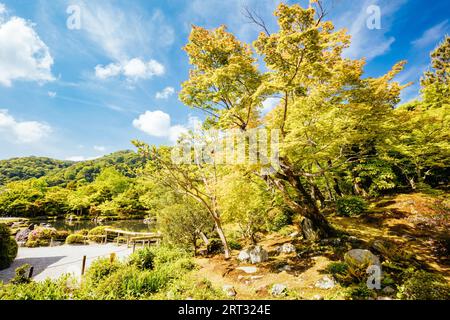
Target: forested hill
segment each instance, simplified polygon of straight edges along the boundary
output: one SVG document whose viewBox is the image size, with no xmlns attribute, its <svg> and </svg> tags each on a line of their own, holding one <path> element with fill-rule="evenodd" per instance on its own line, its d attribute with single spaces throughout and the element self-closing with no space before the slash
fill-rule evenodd
<svg viewBox="0 0 450 320">
<path fill-rule="evenodd" d="M 54 172 L 63 170 L 73 165 L 75 162 L 58 160 L 42 157 L 26 157 L 22 158 L 15 158 L 7 160 L 0 160 L 0 185 L 3 185 L 9 182 L 29 179 L 34 178 L 39 178 Z"/>
<path fill-rule="evenodd" d="M 58 160 L 41 157 L 32 157 L 16 158 L 0 161 L 0 185 L 4 185 L 10 182 L 26 180 L 33 178 L 39 178 L 44 177 L 49 186 L 67 186 L 70 182 L 83 183 L 88 183 L 93 182 L 103 169 L 109 167 L 113 167 L 119 172 L 128 177 L 134 177 L 137 168 L 142 167 L 143 162 L 142 158 L 132 151 L 126 150 L 116 152 L 106 156 L 93 160 L 78 162 Z"/>
</svg>

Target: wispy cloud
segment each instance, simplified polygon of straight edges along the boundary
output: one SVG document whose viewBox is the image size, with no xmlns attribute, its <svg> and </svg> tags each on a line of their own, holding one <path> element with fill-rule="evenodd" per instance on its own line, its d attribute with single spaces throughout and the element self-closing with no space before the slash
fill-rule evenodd
<svg viewBox="0 0 450 320">
<path fill-rule="evenodd" d="M 166 87 L 161 91 L 156 93 L 155 98 L 158 99 L 162 100 L 167 99 L 174 94 L 175 94 L 175 89 L 172 87 Z"/>
<path fill-rule="evenodd" d="M 344 56 L 355 59 L 364 58 L 369 61 L 388 52 L 395 41 L 395 37 L 390 35 L 390 30 L 395 14 L 399 9 L 407 0 L 388 1 L 386 0 L 366 0 L 360 2 L 348 1 L 345 5 L 340 2 L 336 4 L 337 15 L 331 18 L 338 28 L 347 28 L 349 33 L 352 37 L 350 47 L 344 51 Z M 381 13 L 381 24 L 380 29 L 373 28 L 373 29 L 368 28 L 367 22 L 371 15 L 367 10 L 371 6 L 379 6 Z"/>
<path fill-rule="evenodd" d="M 449 28 L 449 20 L 447 19 L 425 31 L 420 38 L 416 39 L 410 43 L 416 48 L 423 48 L 431 45 L 435 45 L 438 41 L 442 39 L 446 32 Z"/>
</svg>

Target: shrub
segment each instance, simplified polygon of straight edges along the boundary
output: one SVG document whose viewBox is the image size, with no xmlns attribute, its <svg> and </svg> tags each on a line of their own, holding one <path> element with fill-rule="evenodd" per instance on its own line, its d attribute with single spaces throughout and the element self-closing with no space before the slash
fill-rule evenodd
<svg viewBox="0 0 450 320">
<path fill-rule="evenodd" d="M 65 243 L 69 245 L 76 244 L 85 244 L 85 239 L 83 235 L 79 234 L 72 234 L 68 236 L 65 242 Z"/>
<path fill-rule="evenodd" d="M 12 284 L 23 284 L 30 283 L 31 281 L 28 277 L 28 275 L 31 265 L 27 264 L 25 264 L 15 269 L 15 276 L 11 281 Z"/>
<path fill-rule="evenodd" d="M 230 239 L 229 241 L 228 239 L 228 244 L 230 249 L 233 250 L 241 250 L 242 248 L 242 246 L 238 241 Z"/>
<path fill-rule="evenodd" d="M 371 289 L 368 288 L 366 283 L 363 282 L 358 285 L 354 287 L 349 288 L 347 292 L 346 296 L 348 299 L 357 300 L 366 300 L 369 298 L 376 298 L 376 294 L 375 290 Z"/>
<path fill-rule="evenodd" d="M 341 198 L 336 201 L 336 213 L 341 216 L 356 216 L 361 214 L 367 210 L 368 206 L 366 201 L 360 197 L 354 196 L 346 196 Z"/>
<path fill-rule="evenodd" d="M 87 229 L 80 229 L 82 230 L 78 230 L 74 233 L 76 234 L 86 236 L 88 236 L 89 232 L 89 230 Z"/>
<path fill-rule="evenodd" d="M 343 262 L 332 262 L 326 267 L 326 271 L 333 275 L 342 275 L 346 274 L 348 270 L 348 266 L 347 263 Z"/>
<path fill-rule="evenodd" d="M 400 299 L 411 300 L 450 300 L 450 287 L 444 277 L 421 270 L 417 271 L 408 270 L 403 277 L 407 279 L 399 288 L 398 296 Z"/>
<path fill-rule="evenodd" d="M 89 240 L 99 243 L 102 243 L 100 242 L 104 241 L 105 229 L 109 227 L 105 226 L 98 226 L 100 227 L 96 227 L 90 230 L 87 235 L 88 235 Z"/>
<path fill-rule="evenodd" d="M 95 290 L 97 299 L 110 299 L 114 300 L 133 299 L 143 299 L 158 291 L 167 285 L 170 279 L 168 273 L 163 270 L 141 271 L 132 265 L 121 269 L 114 273 L 99 284 Z"/>
<path fill-rule="evenodd" d="M 291 215 L 288 211 L 277 208 L 272 210 L 269 213 L 268 230 L 271 231 L 278 231 L 287 226 L 292 224 L 292 219 Z"/>
<path fill-rule="evenodd" d="M 153 251 L 148 247 L 144 248 L 135 252 L 130 256 L 128 261 L 129 265 L 133 265 L 142 270 L 146 269 L 150 270 L 154 268 L 154 261 L 155 255 Z"/>
<path fill-rule="evenodd" d="M 57 230 L 53 228 L 38 227 L 36 228 L 30 232 L 28 239 L 30 241 L 42 241 L 42 243 L 50 243 L 50 239 L 55 239 L 57 236 Z"/>
<path fill-rule="evenodd" d="M 16 257 L 17 256 L 18 248 L 17 243 L 13 237 L 11 236 L 9 228 L 5 224 L 0 224 L 0 270 L 4 269 L 9 267 Z"/>
<path fill-rule="evenodd" d="M 209 242 L 207 246 L 207 251 L 209 254 L 213 254 L 222 253 L 223 251 L 223 247 L 221 239 L 213 238 L 208 240 L 210 241 Z"/>
<path fill-rule="evenodd" d="M 70 234 L 69 231 L 63 230 L 59 231 L 57 231 L 56 239 L 61 241 L 65 241 Z"/>
<path fill-rule="evenodd" d="M 117 261 L 111 262 L 109 258 L 99 259 L 94 261 L 86 272 L 85 277 L 86 281 L 90 284 L 95 286 L 103 280 L 118 270 L 122 267 L 121 263 Z"/>
<path fill-rule="evenodd" d="M 73 280 L 68 276 L 64 276 L 55 281 L 48 279 L 41 282 L 33 282 L 16 285 L 11 284 L 0 286 L 0 300 L 65 300 L 73 298 Z"/>
</svg>

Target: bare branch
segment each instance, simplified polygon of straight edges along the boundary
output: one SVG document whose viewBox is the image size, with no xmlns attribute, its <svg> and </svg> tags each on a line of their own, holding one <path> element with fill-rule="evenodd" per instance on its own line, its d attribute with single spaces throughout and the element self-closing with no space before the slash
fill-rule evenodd
<svg viewBox="0 0 450 320">
<path fill-rule="evenodd" d="M 263 29 L 264 32 L 269 36 L 270 36 L 270 33 L 265 22 L 262 18 L 262 17 L 258 15 L 255 11 L 250 9 L 249 7 L 245 7 L 244 10 L 245 12 L 243 13 L 244 17 L 248 19 L 250 23 L 256 24 L 258 26 Z"/>
</svg>

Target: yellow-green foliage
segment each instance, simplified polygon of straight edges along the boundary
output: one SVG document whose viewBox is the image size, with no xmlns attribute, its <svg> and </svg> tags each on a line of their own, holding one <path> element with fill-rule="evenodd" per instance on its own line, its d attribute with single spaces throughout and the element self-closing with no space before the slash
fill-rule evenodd
<svg viewBox="0 0 450 320">
<path fill-rule="evenodd" d="M 83 235 L 77 234 L 72 234 L 68 236 L 66 240 L 66 244 L 70 244 L 68 245 L 75 244 L 85 244 L 85 239 Z"/>
</svg>

